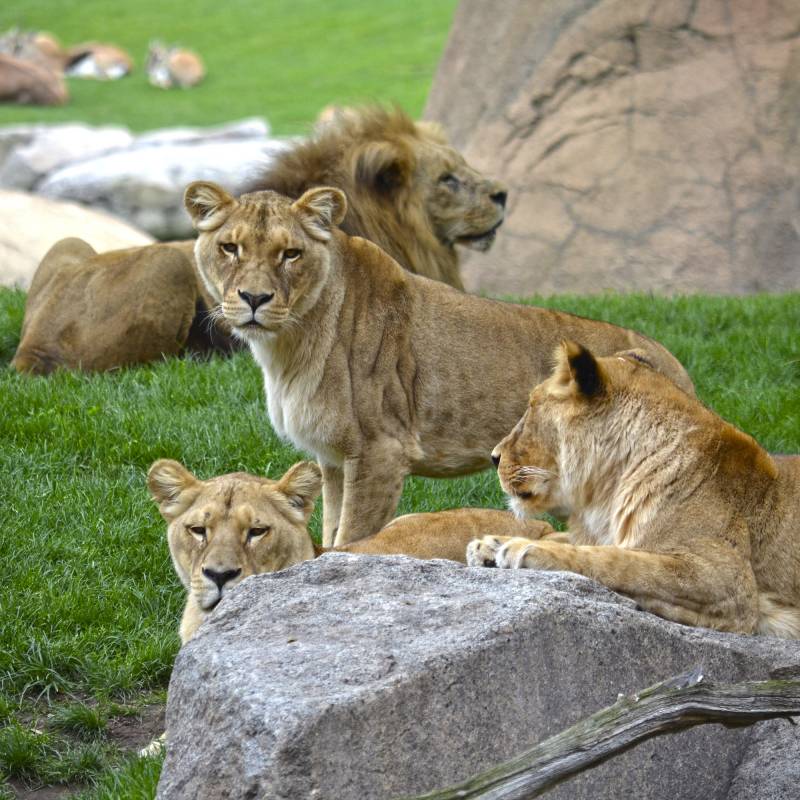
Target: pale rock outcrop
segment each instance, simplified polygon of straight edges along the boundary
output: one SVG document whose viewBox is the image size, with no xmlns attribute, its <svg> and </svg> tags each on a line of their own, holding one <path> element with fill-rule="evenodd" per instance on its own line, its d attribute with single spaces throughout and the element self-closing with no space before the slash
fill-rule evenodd
<svg viewBox="0 0 800 800">
<path fill-rule="evenodd" d="M 594 292 L 606 289 L 737 293 L 800 289 L 800 3 L 781 0 L 508 0 L 500 5 L 473 0 L 461 0 L 425 115 L 441 122 L 472 164 L 509 184 L 508 216 L 489 259 L 466 258 L 463 267 L 467 288 L 506 293 Z"/>
<path fill-rule="evenodd" d="M 151 236 L 108 214 L 82 207 L 76 204 L 51 200 L 20 192 L 0 190 L 0 286 L 16 286 L 27 288 L 42 258 L 56 241 L 71 236 L 82 238 L 99 252 L 148 244 L 153 241 Z"/>
</svg>

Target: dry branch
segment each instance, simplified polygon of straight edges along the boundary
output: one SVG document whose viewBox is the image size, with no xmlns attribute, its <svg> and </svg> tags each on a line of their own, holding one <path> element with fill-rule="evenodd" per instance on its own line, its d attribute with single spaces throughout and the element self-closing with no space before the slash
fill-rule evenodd
<svg viewBox="0 0 800 800">
<path fill-rule="evenodd" d="M 620 696 L 616 703 L 535 746 L 514 759 L 478 775 L 457 786 L 423 795 L 412 800 L 450 800 L 479 797 L 483 800 L 525 800 L 539 796 L 557 783 L 586 769 L 650 737 L 708 723 L 721 723 L 731 726 L 746 726 L 761 720 L 800 715 L 800 680 L 773 680 L 723 685 L 704 683 L 702 671 L 696 670 L 655 685 L 632 696 Z"/>
</svg>

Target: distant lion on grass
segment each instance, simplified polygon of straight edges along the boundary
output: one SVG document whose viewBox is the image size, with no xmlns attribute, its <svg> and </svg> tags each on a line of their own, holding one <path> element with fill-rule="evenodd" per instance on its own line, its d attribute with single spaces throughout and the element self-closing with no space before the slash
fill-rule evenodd
<svg viewBox="0 0 800 800">
<path fill-rule="evenodd" d="M 597 358 L 586 348 L 569 341 L 558 348 L 556 366 L 550 377 L 533 389 L 525 415 L 492 453 L 503 488 L 520 517 L 548 511 L 569 516 L 567 542 L 488 536 L 469 544 L 468 562 L 473 565 L 570 571 L 585 575 L 635 599 L 642 608 L 676 622 L 738 633 L 760 633 L 789 638 L 800 638 L 800 456 L 770 456 L 755 440 L 725 421 L 652 368 L 641 355 Z"/>
</svg>

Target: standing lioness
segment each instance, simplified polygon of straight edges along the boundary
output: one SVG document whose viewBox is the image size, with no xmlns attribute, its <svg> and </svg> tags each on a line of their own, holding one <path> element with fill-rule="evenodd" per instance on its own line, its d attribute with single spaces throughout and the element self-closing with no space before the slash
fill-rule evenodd
<svg viewBox="0 0 800 800">
<path fill-rule="evenodd" d="M 441 477 L 462 475 L 488 467 L 490 450 L 523 412 L 530 386 L 546 377 L 554 347 L 564 337 L 576 338 L 602 354 L 640 347 L 657 367 L 689 391 L 693 387 L 684 369 L 664 347 L 635 332 L 563 313 L 469 296 L 448 286 L 408 273 L 375 245 L 359 237 L 350 237 L 336 228 L 346 212 L 345 194 L 334 188 L 311 189 L 295 201 L 270 191 L 245 194 L 238 201 L 214 183 L 194 182 L 186 189 L 185 204 L 199 233 L 195 251 L 198 270 L 235 335 L 247 341 L 264 374 L 269 415 L 276 432 L 317 457 L 323 470 L 323 542 L 341 545 L 376 532 L 394 515 L 406 474 Z"/>
</svg>

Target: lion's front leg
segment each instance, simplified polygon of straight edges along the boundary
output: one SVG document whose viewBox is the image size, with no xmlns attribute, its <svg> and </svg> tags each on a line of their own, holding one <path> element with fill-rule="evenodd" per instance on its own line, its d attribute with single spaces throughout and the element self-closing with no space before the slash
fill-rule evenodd
<svg viewBox="0 0 800 800">
<path fill-rule="evenodd" d="M 341 514 L 335 541 L 335 546 L 342 546 L 377 532 L 393 518 L 400 498 L 407 469 L 400 457 L 399 446 L 394 443 L 384 446 L 373 446 L 358 457 L 345 459 L 344 470 L 344 489 Z"/>
<path fill-rule="evenodd" d="M 344 473 L 341 467 L 328 465 L 320 463 L 323 479 L 323 522 L 322 545 L 327 548 L 332 547 L 339 527 L 342 508 L 342 503 L 344 491 Z"/>
<path fill-rule="evenodd" d="M 668 619 L 685 624 L 745 633 L 754 633 L 757 620 L 757 592 L 752 571 L 746 563 L 735 558 L 715 559 L 692 553 L 663 553 L 606 546 L 575 545 L 543 540 L 536 541 L 515 537 L 495 544 L 494 559 L 496 566 L 502 568 L 570 571 L 595 579 L 609 588 L 631 597 L 644 609 Z M 499 537 L 483 537 L 482 543 Z"/>
</svg>

